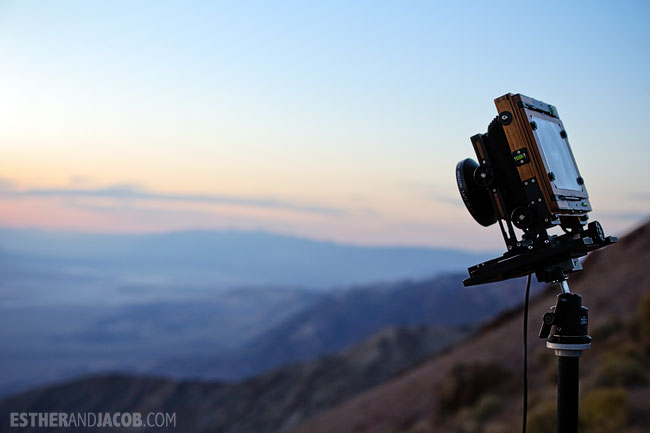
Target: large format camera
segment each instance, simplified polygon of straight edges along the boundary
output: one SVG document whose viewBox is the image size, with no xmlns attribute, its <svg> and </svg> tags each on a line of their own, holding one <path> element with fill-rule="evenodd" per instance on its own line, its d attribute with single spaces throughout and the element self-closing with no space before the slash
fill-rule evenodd
<svg viewBox="0 0 650 433">
<path fill-rule="evenodd" d="M 588 213 L 592 210 L 585 185 L 570 148 L 566 131 L 556 108 L 552 105 L 518 94 L 507 94 L 494 100 L 499 115 L 489 124 L 487 132 L 470 137 L 479 163 L 469 158 L 459 162 L 456 168 L 456 179 L 461 196 L 469 212 L 480 225 L 489 226 L 498 222 L 508 250 L 503 256 L 468 268 L 470 278 L 464 281 L 465 285 L 481 284 L 535 273 L 539 282 L 555 282 L 565 280 L 569 273 L 582 269 L 578 257 L 616 241 L 615 237 L 606 237 L 600 224 L 596 221 L 588 224 Z M 555 226 L 561 227 L 565 234 L 553 235 L 547 230 Z"/>
</svg>

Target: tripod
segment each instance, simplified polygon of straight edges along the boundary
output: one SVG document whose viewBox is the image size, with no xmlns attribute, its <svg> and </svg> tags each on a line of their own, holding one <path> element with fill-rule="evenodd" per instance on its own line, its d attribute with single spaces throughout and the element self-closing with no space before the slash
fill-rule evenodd
<svg viewBox="0 0 650 433">
<path fill-rule="evenodd" d="M 570 292 L 566 278 L 560 282 L 562 293 L 557 296 L 557 304 L 548 312 L 544 314 L 539 337 L 547 340 L 546 347 L 554 350 L 558 360 L 557 423 L 557 433 L 578 433 L 579 377 L 579 359 L 583 351 L 590 348 L 591 338 L 588 334 L 588 309 L 582 305 L 582 300 L 580 295 Z"/>
</svg>

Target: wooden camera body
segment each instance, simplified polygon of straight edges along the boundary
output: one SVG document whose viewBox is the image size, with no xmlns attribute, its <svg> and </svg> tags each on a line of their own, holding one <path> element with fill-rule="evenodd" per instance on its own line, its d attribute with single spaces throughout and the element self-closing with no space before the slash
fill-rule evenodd
<svg viewBox="0 0 650 433">
<path fill-rule="evenodd" d="M 471 278 L 464 282 L 469 285 L 515 277 L 535 272 L 540 281 L 559 281 L 570 273 L 581 269 L 577 258 L 617 240 L 613 237 L 606 237 L 599 222 L 592 222 L 585 228 L 592 209 L 584 182 L 570 147 L 567 134 L 556 107 L 523 95 L 509 93 L 494 100 L 499 115 L 489 124 L 487 133 L 474 135 L 471 139 L 478 161 L 466 159 L 457 164 L 456 179 L 461 196 L 468 210 L 477 222 L 486 227 L 498 222 L 508 249 L 504 256 L 469 268 Z M 564 230 L 564 235 L 551 235 L 547 229 L 558 225 Z M 520 237 L 515 229 L 520 230 Z"/>
</svg>

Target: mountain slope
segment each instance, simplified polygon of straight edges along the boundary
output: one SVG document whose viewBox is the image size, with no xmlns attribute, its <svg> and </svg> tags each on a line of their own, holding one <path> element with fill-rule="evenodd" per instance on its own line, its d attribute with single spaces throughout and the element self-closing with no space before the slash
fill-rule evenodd
<svg viewBox="0 0 650 433">
<path fill-rule="evenodd" d="M 365 432 L 369 433 L 400 432 L 454 432 L 471 431 L 516 432 L 521 415 L 522 317 L 521 311 L 500 317 L 473 337 L 407 373 L 319 415 L 296 429 L 293 433 Z M 588 412 L 609 418 L 615 405 L 611 402 L 600 407 L 592 402 L 605 395 L 626 405 L 622 417 L 628 423 L 606 431 L 649 431 L 650 391 L 647 387 L 650 352 L 642 353 L 638 328 L 650 327 L 650 272 L 650 222 L 629 234 L 617 244 L 590 255 L 584 265 L 585 271 L 574 275 L 570 282 L 572 291 L 582 294 L 584 304 L 590 308 L 590 329 L 594 338 L 592 349 L 586 352 L 581 361 L 581 373 L 584 398 L 582 405 Z M 556 289 L 552 288 L 531 304 L 529 333 L 530 363 L 531 422 L 537 432 L 553 431 L 555 383 L 555 358 L 536 335 L 543 314 L 555 303 Z M 619 374 L 631 375 L 630 370 L 635 374 L 629 388 L 602 388 L 602 383 L 618 386 L 630 384 L 619 380 Z M 619 367 L 619 358 L 624 360 L 635 367 Z M 637 313 L 641 299 L 648 307 Z M 543 426 L 541 420 L 550 420 L 550 430 Z M 613 373 L 606 368 L 614 361 Z M 649 338 L 650 332 L 646 330 L 645 339 Z M 591 431 L 603 431 L 594 426 Z M 468 396 L 463 389 L 472 390 Z M 467 426 L 471 418 L 475 423 Z"/>
</svg>

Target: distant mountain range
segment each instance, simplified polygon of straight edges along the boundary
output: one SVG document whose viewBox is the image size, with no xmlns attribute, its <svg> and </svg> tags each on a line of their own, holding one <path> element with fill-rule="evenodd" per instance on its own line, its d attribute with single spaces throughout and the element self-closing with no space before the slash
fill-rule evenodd
<svg viewBox="0 0 650 433">
<path fill-rule="evenodd" d="M 391 247 L 347 245 L 260 232 L 222 231 L 196 231 L 153 234 L 95 234 L 2 229 L 0 233 L 0 253 L 17 266 L 22 259 L 45 265 L 54 264 L 60 271 L 76 276 L 112 276 L 117 283 L 145 286 L 183 285 L 193 287 L 207 287 L 212 289 L 242 287 L 285 287 L 326 290 L 331 288 L 409 278 L 422 278 L 442 272 L 461 270 L 491 255 L 486 253 L 472 253 L 457 249 L 414 247 Z"/>
</svg>

